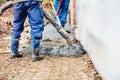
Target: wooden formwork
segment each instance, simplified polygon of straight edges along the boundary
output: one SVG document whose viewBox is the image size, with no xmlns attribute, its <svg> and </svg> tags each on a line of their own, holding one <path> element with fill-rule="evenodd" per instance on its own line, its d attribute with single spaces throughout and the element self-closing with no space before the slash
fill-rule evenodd
<svg viewBox="0 0 120 80">
<path fill-rule="evenodd" d="M 76 28 L 76 0 L 71 0 L 70 3 L 70 7 L 69 5 L 70 11 L 70 22 L 74 29 L 75 26 Z"/>
</svg>

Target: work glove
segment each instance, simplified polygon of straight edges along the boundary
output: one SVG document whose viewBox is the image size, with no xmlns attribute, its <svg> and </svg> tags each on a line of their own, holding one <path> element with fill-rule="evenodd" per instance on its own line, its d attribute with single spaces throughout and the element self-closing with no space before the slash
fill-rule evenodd
<svg viewBox="0 0 120 80">
<path fill-rule="evenodd" d="M 57 16 L 59 16 L 59 10 L 57 10 L 56 13 Z"/>
<path fill-rule="evenodd" d="M 58 9 L 56 11 L 56 15 L 59 16 L 59 12 L 63 3 L 63 0 L 59 0 Z"/>
</svg>

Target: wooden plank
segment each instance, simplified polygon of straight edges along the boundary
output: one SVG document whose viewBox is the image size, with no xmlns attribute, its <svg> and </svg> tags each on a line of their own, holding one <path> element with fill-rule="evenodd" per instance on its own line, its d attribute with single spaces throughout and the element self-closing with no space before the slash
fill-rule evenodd
<svg viewBox="0 0 120 80">
<path fill-rule="evenodd" d="M 70 22 L 72 26 L 72 27 L 76 27 L 76 0 L 71 0 L 70 3 Z"/>
</svg>

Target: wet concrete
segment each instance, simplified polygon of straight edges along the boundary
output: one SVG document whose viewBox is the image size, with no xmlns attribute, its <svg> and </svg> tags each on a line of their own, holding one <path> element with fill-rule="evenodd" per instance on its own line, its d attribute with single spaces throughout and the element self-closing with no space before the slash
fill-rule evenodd
<svg viewBox="0 0 120 80">
<path fill-rule="evenodd" d="M 64 40 L 64 39 L 57 31 L 52 24 L 49 24 L 44 27 L 44 28 L 42 41 L 45 40 L 47 40 L 48 39 L 53 41 L 58 40 Z M 66 24 L 64 28 L 72 33 L 69 34 L 71 39 L 72 39 L 72 35 L 73 31 L 72 27 L 70 25 Z"/>
<path fill-rule="evenodd" d="M 73 46 L 71 47 L 68 45 L 67 44 L 65 40 L 65 38 L 64 40 L 54 27 L 50 24 L 49 24 L 46 26 L 45 27 L 43 34 L 43 38 L 41 42 L 41 48 L 40 46 L 39 54 L 43 55 L 56 56 L 70 56 L 68 57 L 80 56 L 85 53 L 84 52 L 82 49 L 82 46 L 79 42 L 75 44 L 71 45 Z M 31 48 L 29 47 L 26 47 L 20 52 L 25 54 L 26 53 L 31 54 Z M 72 27 L 67 25 L 66 24 L 65 28 L 69 27 L 69 31 L 71 31 L 71 34 L 69 34 L 71 39 L 72 39 Z M 58 44 L 53 43 L 56 41 L 60 40 L 58 41 L 65 41 L 61 44 L 57 43 Z M 48 44 L 49 43 L 51 44 Z"/>
<path fill-rule="evenodd" d="M 74 57 L 80 56 L 85 53 L 84 52 L 82 49 L 82 47 L 80 43 L 76 43 L 78 44 L 74 44 L 72 47 L 72 48 L 67 45 L 41 45 L 41 48 L 39 50 L 39 54 L 42 55 L 55 56 L 61 56 Z M 31 52 L 32 52 L 30 47 L 25 47 L 21 52 L 21 53 L 26 54 L 26 53 L 31 54 Z"/>
</svg>

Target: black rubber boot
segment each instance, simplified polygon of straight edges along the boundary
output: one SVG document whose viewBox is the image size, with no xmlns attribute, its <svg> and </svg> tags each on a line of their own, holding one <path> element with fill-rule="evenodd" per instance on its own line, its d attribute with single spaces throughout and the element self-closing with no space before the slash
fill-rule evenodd
<svg viewBox="0 0 120 80">
<path fill-rule="evenodd" d="M 19 58 L 23 57 L 23 55 L 21 54 L 14 54 L 16 55 L 12 55 L 11 54 L 10 59 Z"/>
<path fill-rule="evenodd" d="M 43 57 L 40 57 L 39 54 L 39 49 L 37 47 L 36 49 L 32 49 L 32 61 L 38 61 L 43 60 Z"/>
</svg>

